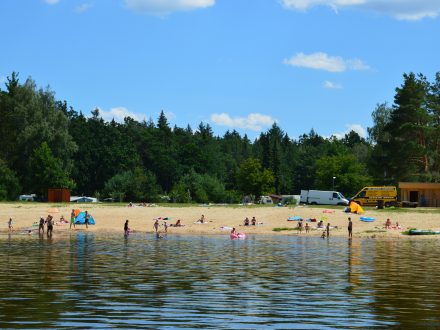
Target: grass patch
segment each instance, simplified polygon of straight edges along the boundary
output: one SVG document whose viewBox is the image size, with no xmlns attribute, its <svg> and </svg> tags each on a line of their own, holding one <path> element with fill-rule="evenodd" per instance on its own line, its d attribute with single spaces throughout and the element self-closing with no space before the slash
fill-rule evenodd
<svg viewBox="0 0 440 330">
<path fill-rule="evenodd" d="M 292 231 L 299 230 L 299 228 L 283 227 L 276 227 L 278 228 L 273 228 L 274 233 L 275 232 L 288 231 Z"/>
<path fill-rule="evenodd" d="M 405 231 L 401 232 L 402 235 L 410 235 L 410 231 L 415 230 L 417 230 L 417 228 L 411 228 Z"/>
<path fill-rule="evenodd" d="M 364 232 L 366 233 L 379 233 L 388 232 L 385 230 L 377 229 L 379 230 L 368 230 Z"/>
</svg>

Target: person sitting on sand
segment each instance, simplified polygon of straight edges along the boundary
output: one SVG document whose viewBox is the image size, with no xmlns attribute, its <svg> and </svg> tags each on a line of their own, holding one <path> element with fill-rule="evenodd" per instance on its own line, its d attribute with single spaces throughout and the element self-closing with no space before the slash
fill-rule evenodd
<svg viewBox="0 0 440 330">
<path fill-rule="evenodd" d="M 385 224 L 385 229 L 391 229 L 391 225 L 392 225 L 391 221 L 388 217 Z"/>
<path fill-rule="evenodd" d="M 184 225 L 182 224 L 180 219 L 179 218 L 174 226 L 175 227 L 180 227 Z"/>
<path fill-rule="evenodd" d="M 396 229 L 402 229 L 402 227 L 398 224 L 400 223 L 396 222 Z"/>
<path fill-rule="evenodd" d="M 318 224 L 317 223 L 317 228 L 324 228 L 324 225 L 323 220 L 320 220 Z"/>
<path fill-rule="evenodd" d="M 256 220 L 255 215 L 253 218 L 252 216 L 251 225 L 254 226 L 256 225 Z"/>
<path fill-rule="evenodd" d="M 244 221 L 244 226 L 249 226 L 249 220 L 247 216 Z"/>
</svg>

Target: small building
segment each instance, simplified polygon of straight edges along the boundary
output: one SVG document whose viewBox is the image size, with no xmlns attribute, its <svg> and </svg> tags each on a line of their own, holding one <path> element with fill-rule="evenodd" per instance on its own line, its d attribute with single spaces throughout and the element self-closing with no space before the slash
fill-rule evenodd
<svg viewBox="0 0 440 330">
<path fill-rule="evenodd" d="M 66 203 L 70 202 L 70 189 L 66 188 L 51 188 L 49 189 L 48 190 L 48 202 L 51 203 L 56 203 L 60 202 L 62 203 Z"/>
<path fill-rule="evenodd" d="M 399 182 L 400 196 L 400 200 L 402 201 L 417 202 L 419 206 L 432 207 L 440 207 L 440 183 L 431 183 L 409 182 Z"/>
</svg>

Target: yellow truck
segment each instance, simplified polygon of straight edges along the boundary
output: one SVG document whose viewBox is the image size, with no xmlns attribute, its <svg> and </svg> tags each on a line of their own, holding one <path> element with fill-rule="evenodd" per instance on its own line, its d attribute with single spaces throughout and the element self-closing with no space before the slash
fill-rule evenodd
<svg viewBox="0 0 440 330">
<path fill-rule="evenodd" d="M 393 206 L 397 206 L 397 190 L 395 186 L 372 186 L 370 187 L 365 187 L 361 190 L 353 197 L 352 196 L 351 201 L 354 201 L 362 206 L 366 205 L 377 206 L 379 201 L 382 205 L 386 207 Z"/>
</svg>

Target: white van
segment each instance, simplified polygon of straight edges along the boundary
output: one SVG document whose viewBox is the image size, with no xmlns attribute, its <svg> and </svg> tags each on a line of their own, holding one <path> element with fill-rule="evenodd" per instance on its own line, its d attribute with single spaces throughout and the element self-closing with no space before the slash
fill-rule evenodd
<svg viewBox="0 0 440 330">
<path fill-rule="evenodd" d="M 326 205 L 343 205 L 348 206 L 349 202 L 340 192 L 334 191 L 307 190 L 301 190 L 300 202 L 303 203 L 315 205 L 321 204 Z"/>
<path fill-rule="evenodd" d="M 271 197 L 269 196 L 261 196 L 259 202 L 261 204 L 273 204 L 273 201 Z"/>
</svg>

